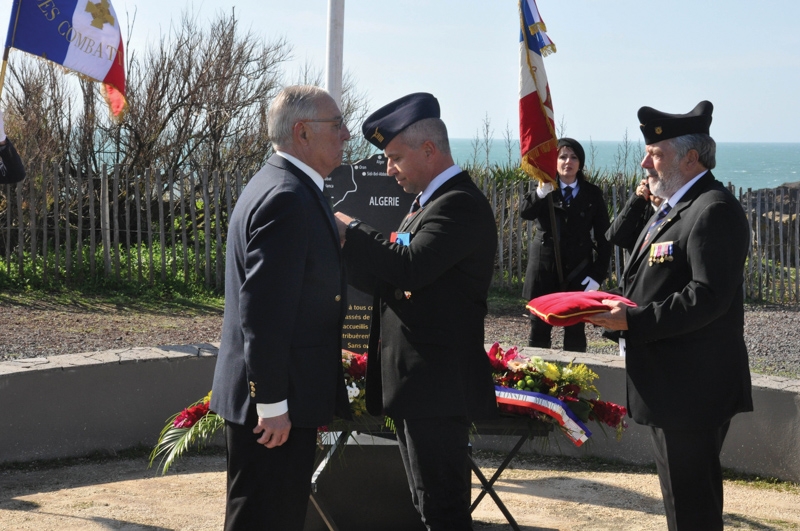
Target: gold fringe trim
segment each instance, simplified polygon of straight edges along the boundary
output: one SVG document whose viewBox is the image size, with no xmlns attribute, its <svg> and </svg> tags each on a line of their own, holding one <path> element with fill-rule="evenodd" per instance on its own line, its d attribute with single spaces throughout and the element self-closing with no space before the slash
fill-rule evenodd
<svg viewBox="0 0 800 531">
<path fill-rule="evenodd" d="M 554 53 L 556 53 L 557 50 L 555 44 L 551 43 L 552 44 L 547 45 L 540 50 L 542 55 L 542 57 L 546 57 Z"/>
<path fill-rule="evenodd" d="M 527 152 L 525 156 L 528 157 L 537 158 L 547 152 L 557 149 L 557 145 L 558 143 L 557 139 L 551 139 L 541 144 L 540 144 Z"/>
<path fill-rule="evenodd" d="M 555 184 L 556 180 L 551 176 L 539 168 L 531 164 L 528 158 L 527 154 L 522 157 L 521 166 L 522 170 L 529 176 L 533 179 L 539 180 L 544 183 L 548 183 Z"/>
<path fill-rule="evenodd" d="M 528 28 L 531 34 L 534 34 L 538 32 L 546 32 L 547 30 L 546 26 L 543 21 L 539 21 L 541 22 L 538 22 L 528 26 Z"/>
</svg>

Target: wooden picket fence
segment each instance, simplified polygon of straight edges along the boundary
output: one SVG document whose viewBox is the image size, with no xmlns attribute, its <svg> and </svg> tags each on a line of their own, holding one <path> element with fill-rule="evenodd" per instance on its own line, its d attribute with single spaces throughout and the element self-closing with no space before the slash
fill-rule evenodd
<svg viewBox="0 0 800 531">
<path fill-rule="evenodd" d="M 747 300 L 759 302 L 796 305 L 800 303 L 800 204 L 797 188 L 780 187 L 775 189 L 738 191 L 729 183 L 728 188 L 741 202 L 751 229 L 751 245 L 743 281 Z M 498 256 L 496 262 L 495 286 L 521 291 L 534 234 L 533 223 L 522 219 L 518 213 L 523 195 L 534 190 L 536 183 L 524 182 L 499 184 L 491 179 L 478 182 L 495 211 L 498 228 Z M 604 192 L 611 219 L 623 208 L 636 183 L 613 182 L 603 181 L 598 184 Z M 604 289 L 616 286 L 628 254 L 615 245 Z"/>
<path fill-rule="evenodd" d="M 226 232 L 227 218 L 243 186 L 243 175 L 204 171 L 197 173 L 146 171 L 136 172 L 117 167 L 110 170 L 104 166 L 100 174 L 82 173 L 71 175 L 58 166 L 42 167 L 38 176 L 17 184 L 4 186 L 0 198 L 0 247 L 3 251 L 2 271 L 11 276 L 36 278 L 44 282 L 52 280 L 75 284 L 97 277 L 101 270 L 104 278 L 152 283 L 157 279 L 201 283 L 221 290 L 224 282 L 224 236 Z"/>
<path fill-rule="evenodd" d="M 102 278 L 152 284 L 157 281 L 201 284 L 221 291 L 224 283 L 224 252 L 228 215 L 251 174 L 212 171 L 190 172 L 104 168 L 98 173 L 71 173 L 61 166 L 39 166 L 35 172 L 29 164 L 29 178 L 20 184 L 0 186 L 0 273 L 15 278 L 76 285 L 91 279 Z M 800 303 L 798 272 L 800 261 L 800 205 L 797 189 L 782 189 L 734 192 L 740 199 L 751 227 L 752 243 L 744 281 L 747 297 L 753 301 L 789 304 Z M 475 180 L 487 196 L 495 212 L 499 233 L 494 285 L 512 291 L 521 290 L 533 238 L 533 223 L 518 216 L 521 198 L 536 186 L 530 182 L 503 182 L 486 176 Z M 633 183 L 601 181 L 611 217 L 622 208 L 633 189 Z M 625 253 L 615 247 L 605 287 L 614 286 L 624 266 Z"/>
</svg>

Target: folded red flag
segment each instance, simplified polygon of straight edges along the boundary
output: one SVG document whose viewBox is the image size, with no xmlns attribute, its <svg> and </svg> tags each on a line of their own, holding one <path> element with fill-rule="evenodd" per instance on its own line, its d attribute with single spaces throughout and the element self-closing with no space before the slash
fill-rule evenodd
<svg viewBox="0 0 800 531">
<path fill-rule="evenodd" d="M 586 320 L 591 315 L 609 311 L 608 307 L 602 304 L 602 300 L 612 300 L 619 301 L 631 307 L 636 307 L 635 303 L 621 296 L 601 291 L 591 291 L 585 292 L 576 291 L 572 292 L 558 292 L 534 298 L 526 306 L 533 314 L 552 326 L 569 326 Z"/>
</svg>

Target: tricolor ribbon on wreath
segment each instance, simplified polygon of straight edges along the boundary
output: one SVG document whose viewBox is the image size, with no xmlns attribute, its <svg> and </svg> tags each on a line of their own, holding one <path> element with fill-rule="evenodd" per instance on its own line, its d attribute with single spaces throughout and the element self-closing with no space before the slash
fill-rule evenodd
<svg viewBox="0 0 800 531">
<path fill-rule="evenodd" d="M 496 401 L 500 404 L 505 404 L 527 408 L 540 412 L 553 418 L 564 428 L 564 432 L 576 446 L 581 446 L 592 434 L 588 429 L 563 402 L 553 397 L 540 393 L 518 390 L 500 386 L 495 386 Z"/>
</svg>

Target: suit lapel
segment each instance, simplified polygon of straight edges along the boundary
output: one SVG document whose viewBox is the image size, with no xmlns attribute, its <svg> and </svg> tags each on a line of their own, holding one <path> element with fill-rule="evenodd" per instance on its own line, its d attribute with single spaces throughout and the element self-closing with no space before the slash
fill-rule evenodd
<svg viewBox="0 0 800 531">
<path fill-rule="evenodd" d="M 298 178 L 311 192 L 317 200 L 317 204 L 329 221 L 329 228 L 332 236 L 337 244 L 336 246 L 339 251 L 341 247 L 339 239 L 338 229 L 330 204 L 316 184 L 312 179 L 296 166 L 286 159 L 279 155 L 273 155 L 267 162 L 276 167 L 290 172 Z"/>
<path fill-rule="evenodd" d="M 680 220 L 681 213 L 690 206 L 697 197 L 710 186 L 714 179 L 713 175 L 710 170 L 700 179 L 686 192 L 677 205 L 673 207 L 658 230 L 652 235 L 652 239 L 646 247 L 640 250 L 640 248 L 648 229 L 657 216 L 657 211 L 653 214 L 637 239 L 634 254 L 631 259 L 628 266 L 625 267 L 625 274 L 631 267 L 638 267 L 638 263 L 648 255 L 650 247 L 658 240 L 668 227 Z"/>
<path fill-rule="evenodd" d="M 449 179 L 436 190 L 428 200 L 414 215 L 403 220 L 398 232 L 414 232 L 419 224 L 426 209 L 439 198 L 454 187 L 462 183 L 466 180 L 471 182 L 469 175 L 465 170 Z"/>
<path fill-rule="evenodd" d="M 654 211 L 652 215 L 648 220 L 644 228 L 640 233 L 637 239 L 634 249 L 634 256 L 636 260 L 644 253 L 645 249 L 641 249 L 642 244 L 650 226 L 656 219 L 658 211 Z M 661 231 L 669 223 L 676 212 L 671 211 L 669 215 L 662 225 L 661 229 L 657 233 L 653 235 L 653 241 L 655 240 Z"/>
<path fill-rule="evenodd" d="M 420 215 L 422 214 L 423 208 L 420 209 L 413 213 L 408 212 L 410 213 L 402 220 L 397 232 L 404 232 L 409 224 Z"/>
</svg>

